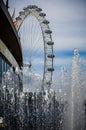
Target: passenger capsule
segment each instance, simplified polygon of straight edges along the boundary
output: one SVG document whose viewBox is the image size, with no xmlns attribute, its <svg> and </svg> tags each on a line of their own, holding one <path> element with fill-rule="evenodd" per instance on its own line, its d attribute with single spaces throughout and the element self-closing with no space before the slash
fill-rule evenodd
<svg viewBox="0 0 86 130">
<path fill-rule="evenodd" d="M 50 58 L 54 58 L 56 56 L 54 54 L 50 54 L 46 57 Z"/>
<path fill-rule="evenodd" d="M 32 9 L 32 5 L 30 5 L 26 7 L 29 9 Z"/>
<path fill-rule="evenodd" d="M 34 9 L 39 8 L 35 5 L 30 5 L 29 4 L 28 9 Z"/>
<path fill-rule="evenodd" d="M 23 10 L 27 10 L 28 8 L 29 7 L 24 7 Z"/>
<path fill-rule="evenodd" d="M 41 23 L 48 24 L 49 24 L 49 21 L 47 20 L 45 20 Z"/>
<path fill-rule="evenodd" d="M 20 11 L 19 13 L 20 15 L 24 15 L 25 14 L 24 11 Z"/>
<path fill-rule="evenodd" d="M 50 30 L 45 30 L 45 33 L 50 34 L 53 32 Z"/>
<path fill-rule="evenodd" d="M 47 44 L 50 45 L 54 45 L 54 42 L 50 41 L 48 41 Z"/>
<path fill-rule="evenodd" d="M 50 71 L 54 71 L 54 68 L 49 68 L 46 70 Z"/>
<path fill-rule="evenodd" d="M 43 17 L 47 15 L 45 13 L 41 13 L 40 12 L 39 16 Z"/>
<path fill-rule="evenodd" d="M 16 20 L 22 20 L 22 18 L 20 17 L 16 17 Z"/>
<path fill-rule="evenodd" d="M 39 7 L 35 5 L 34 5 L 32 6 L 34 10 L 35 9 Z"/>
<path fill-rule="evenodd" d="M 36 11 L 41 12 L 43 10 L 41 8 L 37 8 Z"/>
</svg>

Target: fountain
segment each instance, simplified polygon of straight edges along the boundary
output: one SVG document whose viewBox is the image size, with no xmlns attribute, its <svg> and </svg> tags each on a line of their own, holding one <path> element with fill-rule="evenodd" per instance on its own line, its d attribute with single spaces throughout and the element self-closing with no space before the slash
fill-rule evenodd
<svg viewBox="0 0 86 130">
<path fill-rule="evenodd" d="M 68 101 L 68 110 L 67 115 L 68 115 L 67 119 L 68 117 L 67 123 L 66 130 L 85 130 L 84 125 L 85 125 L 84 122 L 84 111 L 83 107 L 84 109 L 83 103 L 84 101 L 82 97 L 82 88 L 83 90 L 82 85 L 82 81 L 80 63 L 80 58 L 78 49 L 74 49 L 74 55 L 72 59 L 72 63 L 71 76 L 71 86 L 70 97 Z"/>
<path fill-rule="evenodd" d="M 41 84 L 40 83 L 41 78 L 38 74 L 37 76 L 37 80 L 36 75 L 32 74 L 29 73 L 28 69 L 24 70 L 23 70 L 25 77 L 22 77 L 22 71 L 17 68 L 16 67 L 15 71 L 11 68 L 5 73 L 3 73 L 2 84 L 0 88 L 0 109 L 1 107 L 0 114 L 0 125 L 2 125 L 2 121 L 3 119 L 4 123 L 5 130 L 29 130 L 27 129 L 36 130 L 85 130 L 86 126 L 86 99 L 84 99 L 82 93 L 83 89 L 83 85 L 81 73 L 80 58 L 78 49 L 74 49 L 74 55 L 72 59 L 72 64 L 71 75 L 69 75 L 68 71 L 64 66 L 61 70 L 59 81 L 59 95 L 52 88 L 48 88 L 45 86 L 46 89 L 42 92 L 40 88 L 41 88 Z M 30 91 L 29 87 L 33 87 L 35 84 L 37 88 L 38 89 L 33 92 L 34 91 Z M 31 82 L 29 85 L 29 81 L 34 81 L 33 85 Z M 22 84 L 23 82 L 24 80 L 24 84 Z M 35 78 L 36 79 L 33 79 L 31 78 Z M 39 85 L 39 90 L 38 88 Z"/>
</svg>

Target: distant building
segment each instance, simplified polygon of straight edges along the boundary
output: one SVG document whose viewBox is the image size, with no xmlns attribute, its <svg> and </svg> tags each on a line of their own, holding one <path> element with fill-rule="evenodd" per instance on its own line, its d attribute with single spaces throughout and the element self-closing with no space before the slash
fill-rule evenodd
<svg viewBox="0 0 86 130">
<path fill-rule="evenodd" d="M 6 72 L 11 65 L 15 71 L 15 67 L 17 67 L 21 68 L 22 64 L 22 52 L 20 42 L 20 38 L 19 40 L 18 34 L 13 24 L 12 18 L 11 17 L 6 6 L 5 6 L 4 2 L 0 0 L 0 83 L 1 81 L 3 72 Z"/>
</svg>

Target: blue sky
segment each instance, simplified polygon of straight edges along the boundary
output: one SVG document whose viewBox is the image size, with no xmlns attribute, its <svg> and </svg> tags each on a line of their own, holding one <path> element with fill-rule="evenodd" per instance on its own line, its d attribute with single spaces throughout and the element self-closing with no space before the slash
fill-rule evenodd
<svg viewBox="0 0 86 130">
<path fill-rule="evenodd" d="M 18 12 L 22 10 L 22 9 L 28 5 L 36 5 L 41 8 L 42 8 L 43 12 L 47 13 L 46 14 L 46 18 L 50 21 L 49 27 L 50 25 L 50 29 L 54 32 L 52 34 L 52 38 L 55 44 L 54 45 L 54 50 L 55 56 L 54 65 L 56 69 L 55 73 L 57 73 L 59 67 L 59 70 L 61 66 L 68 66 L 71 64 L 71 60 L 73 55 L 73 52 L 74 48 L 78 48 L 80 53 L 81 58 L 84 65 L 86 68 L 86 0 L 9 0 L 9 4 L 10 8 L 9 10 L 12 15 L 12 13 L 15 7 L 16 11 L 16 14 L 14 15 L 18 16 Z"/>
</svg>

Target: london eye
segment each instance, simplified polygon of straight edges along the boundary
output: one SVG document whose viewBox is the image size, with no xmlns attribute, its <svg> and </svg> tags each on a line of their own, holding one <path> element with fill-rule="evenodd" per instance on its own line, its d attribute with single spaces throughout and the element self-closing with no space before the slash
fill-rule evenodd
<svg viewBox="0 0 86 130">
<path fill-rule="evenodd" d="M 42 12 L 42 9 L 37 7 L 38 6 L 33 5 L 29 5 L 29 6 L 23 8 L 23 11 L 19 12 L 19 16 L 16 18 L 17 24 L 17 28 L 21 41 L 22 48 L 23 52 L 23 58 L 24 66 L 28 66 L 29 70 L 32 73 L 39 74 L 42 76 L 41 85 L 42 90 L 47 84 L 47 86 L 51 86 L 52 82 L 53 71 L 54 71 L 53 65 L 53 61 L 54 57 L 53 48 L 54 42 L 52 40 L 52 35 L 51 37 L 52 31 L 51 31 L 49 26 L 49 22 L 46 18 L 46 14 Z"/>
</svg>

